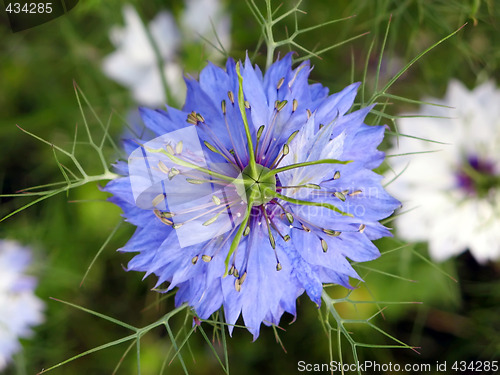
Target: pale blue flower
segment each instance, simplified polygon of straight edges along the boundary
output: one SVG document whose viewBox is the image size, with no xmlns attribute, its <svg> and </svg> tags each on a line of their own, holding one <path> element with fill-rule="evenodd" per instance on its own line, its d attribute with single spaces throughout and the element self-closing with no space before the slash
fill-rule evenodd
<svg viewBox="0 0 500 375">
<path fill-rule="evenodd" d="M 384 137 L 384 127 L 364 125 L 364 119 L 372 107 L 350 112 L 359 84 L 353 84 L 332 95 L 320 84 L 309 84 L 308 77 L 311 70 L 308 60 L 292 70 L 292 55 L 288 54 L 263 73 L 248 60 L 240 67 L 244 99 L 238 102 L 239 85 L 236 62 L 229 59 L 224 70 L 210 63 L 200 74 L 199 81 L 191 78 L 186 79 L 188 91 L 184 109 L 159 110 L 141 109 L 142 118 L 146 126 L 158 136 L 152 140 L 126 140 L 125 147 L 130 156 L 128 164 L 119 161 L 117 169 L 124 177 L 111 181 L 105 189 L 112 194 L 111 201 L 123 208 L 125 219 L 137 227 L 134 237 L 120 250 L 139 253 L 128 263 L 128 269 L 158 275 L 158 285 L 169 282 L 168 290 L 177 287 L 176 304 L 188 303 L 203 320 L 223 306 L 226 322 L 234 326 L 240 315 L 254 338 L 258 337 L 261 324 L 278 324 L 284 311 L 296 316 L 296 299 L 304 292 L 320 306 L 323 283 L 336 283 L 349 288 L 349 278 L 360 278 L 347 259 L 358 262 L 375 259 L 380 255 L 372 240 L 391 234 L 378 221 L 391 215 L 400 203 L 386 193 L 380 183 L 382 177 L 372 171 L 383 162 L 384 153 L 376 149 Z M 242 112 L 246 114 L 251 142 L 247 138 Z"/>
<path fill-rule="evenodd" d="M 12 356 L 21 349 L 19 338 L 25 338 L 31 335 L 31 327 L 40 324 L 43 320 L 42 312 L 44 307 L 43 303 L 33 294 L 37 283 L 35 278 L 25 274 L 26 268 L 31 264 L 31 253 L 29 249 L 22 246 L 17 242 L 9 240 L 0 240 L 0 371 L 5 368 L 12 359 Z"/>
</svg>

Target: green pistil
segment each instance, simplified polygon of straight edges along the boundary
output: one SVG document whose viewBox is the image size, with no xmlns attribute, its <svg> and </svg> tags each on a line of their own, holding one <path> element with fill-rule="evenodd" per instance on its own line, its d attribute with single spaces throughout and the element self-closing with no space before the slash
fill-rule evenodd
<svg viewBox="0 0 500 375">
<path fill-rule="evenodd" d="M 247 209 L 243 221 L 240 225 L 232 242 L 227 256 L 225 260 L 225 270 L 224 277 L 228 275 L 229 260 L 238 247 L 242 237 L 247 227 L 251 212 L 253 206 L 257 206 L 264 205 L 272 199 L 273 199 L 276 191 L 276 179 L 273 174 L 269 174 L 270 169 L 256 163 L 254 169 L 249 165 L 242 171 L 242 184 L 245 191 L 240 193 L 237 185 L 238 181 L 235 181 L 235 185 L 239 194 L 245 194 L 243 198 L 247 203 Z"/>
<path fill-rule="evenodd" d="M 238 77 L 239 82 L 238 99 L 238 104 L 241 114 L 244 125 L 247 141 L 249 156 L 249 163 L 248 168 L 249 166 L 252 170 L 254 176 L 257 172 L 255 154 L 254 148 L 247 117 L 246 112 L 246 107 L 244 98 L 243 87 L 243 78 L 240 72 L 240 65 L 239 61 L 236 65 L 236 70 Z"/>
<path fill-rule="evenodd" d="M 269 173 L 270 169 L 256 163 L 255 170 L 248 166 L 243 170 L 242 174 L 243 184 L 245 188 L 246 201 L 253 206 L 262 205 L 270 201 L 273 197 L 273 193 L 276 192 L 276 180 L 275 176 Z"/>
</svg>

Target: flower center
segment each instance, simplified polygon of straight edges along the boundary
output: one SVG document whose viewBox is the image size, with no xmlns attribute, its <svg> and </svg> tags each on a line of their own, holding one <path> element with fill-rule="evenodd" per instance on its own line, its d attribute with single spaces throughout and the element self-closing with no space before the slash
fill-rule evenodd
<svg viewBox="0 0 500 375">
<path fill-rule="evenodd" d="M 273 175 L 268 173 L 270 169 L 259 164 L 258 164 L 252 169 L 250 165 L 244 168 L 242 172 L 243 183 L 244 185 L 247 202 L 253 206 L 257 206 L 262 205 L 270 201 L 275 196 L 271 193 L 276 193 L 276 177 Z"/>
<path fill-rule="evenodd" d="M 468 157 L 458 171 L 456 175 L 458 186 L 470 195 L 476 195 L 482 197 L 486 196 L 490 190 L 500 185 L 500 177 L 495 172 L 495 168 L 494 163 L 488 160 L 482 159 L 474 155 Z"/>
</svg>

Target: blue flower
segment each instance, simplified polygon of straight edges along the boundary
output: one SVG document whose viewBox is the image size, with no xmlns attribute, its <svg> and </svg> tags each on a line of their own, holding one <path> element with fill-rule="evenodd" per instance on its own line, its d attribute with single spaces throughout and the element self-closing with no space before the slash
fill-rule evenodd
<svg viewBox="0 0 500 375">
<path fill-rule="evenodd" d="M 370 107 L 350 112 L 359 84 L 353 84 L 332 95 L 320 84 L 309 84 L 308 78 L 311 68 L 307 60 L 292 70 L 292 55 L 288 54 L 263 73 L 247 59 L 244 65 L 229 59 L 225 70 L 210 64 L 202 71 L 198 80 L 187 78 L 187 98 L 183 109 L 153 110 L 142 108 L 141 113 L 145 126 L 158 136 L 152 140 L 125 140 L 125 147 L 130 156 L 129 163 L 119 162 L 116 169 L 125 176 L 112 181 L 104 188 L 113 195 L 110 200 L 121 207 L 127 220 L 137 227 L 135 234 L 121 251 L 138 252 L 128 265 L 128 269 L 157 275 L 158 285 L 169 282 L 169 290 L 177 287 L 176 304 L 188 303 L 201 318 L 205 319 L 222 306 L 230 331 L 240 315 L 249 331 L 257 338 L 261 324 L 278 324 L 284 311 L 296 316 L 296 299 L 305 291 L 313 302 L 320 306 L 323 283 L 335 283 L 349 288 L 349 277 L 361 279 L 347 259 L 358 262 L 376 259 L 380 253 L 371 241 L 391 234 L 378 221 L 392 214 L 399 202 L 386 193 L 381 185 L 381 176 L 371 171 L 384 160 L 384 153 L 376 149 L 384 137 L 384 127 L 363 124 Z"/>
<path fill-rule="evenodd" d="M 0 373 L 12 360 L 12 356 L 21 349 L 20 338 L 28 338 L 32 333 L 30 328 L 43 322 L 43 313 L 44 305 L 42 301 L 33 294 L 36 287 L 37 281 L 34 277 L 26 275 L 26 269 L 31 265 L 31 251 L 15 241 L 0 239 Z"/>
</svg>

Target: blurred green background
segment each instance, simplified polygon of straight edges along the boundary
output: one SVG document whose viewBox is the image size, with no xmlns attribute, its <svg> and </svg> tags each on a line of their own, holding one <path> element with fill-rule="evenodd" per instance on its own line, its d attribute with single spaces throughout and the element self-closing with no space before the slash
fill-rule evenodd
<svg viewBox="0 0 500 375">
<path fill-rule="evenodd" d="M 173 298 L 166 298 L 149 290 L 156 284 L 153 276 L 142 281 L 142 275 L 122 270 L 132 255 L 115 252 L 130 238 L 134 228 L 127 224 L 121 225 L 91 269 L 83 284 L 82 279 L 97 252 L 120 221 L 120 209 L 105 201 L 106 196 L 92 183 L 41 202 L 0 223 L 0 237 L 16 239 L 34 248 L 36 261 L 32 271 L 40 279 L 37 294 L 46 302 L 46 323 L 36 328 L 32 340 L 23 340 L 24 351 L 18 355 L 6 374 L 33 374 L 87 350 L 127 335 L 130 331 L 92 315 L 50 299 L 61 299 L 139 327 L 155 321 L 173 308 Z M 5 12 L 0 14 L 0 193 L 9 194 L 24 188 L 63 180 L 51 148 L 20 131 L 15 124 L 61 147 L 70 148 L 76 123 L 83 135 L 82 118 L 75 95 L 73 80 L 81 89 L 104 124 L 110 119 L 110 134 L 118 142 L 129 110 L 136 105 L 127 89 L 112 81 L 101 72 L 103 58 L 114 50 L 108 35 L 111 25 L 123 25 L 122 1 L 84 0 L 66 15 L 26 31 L 11 33 Z M 352 82 L 365 79 L 367 97 L 372 94 L 382 40 L 390 18 L 391 22 L 380 77 L 382 85 L 416 55 L 467 23 L 462 30 L 426 55 L 406 72 L 390 89 L 391 93 L 417 100 L 425 96 L 442 97 L 451 78 L 458 78 L 470 87 L 491 77 L 500 83 L 500 3 L 495 0 L 406 0 L 337 0 L 302 1 L 297 19 L 302 30 L 334 19 L 357 16 L 298 36 L 296 42 L 309 49 L 319 50 L 364 33 L 368 34 L 313 58 L 312 80 L 321 82 L 335 92 Z M 468 253 L 435 266 L 420 257 L 427 257 L 425 245 L 402 246 L 396 239 L 385 239 L 376 243 L 385 255 L 359 270 L 365 281 L 352 295 L 352 299 L 368 301 L 402 301 L 419 303 L 389 305 L 373 322 L 396 338 L 418 349 L 419 354 L 407 349 L 358 348 L 360 360 L 374 360 L 380 363 L 433 363 L 443 361 L 500 359 L 500 264 L 478 265 Z M 272 329 L 263 327 L 258 341 L 254 344 L 249 333 L 239 328 L 228 341 L 229 371 L 240 374 L 273 373 L 298 373 L 297 362 L 324 363 L 338 359 L 336 338 L 332 342 L 334 355 L 331 359 L 328 339 L 313 303 L 305 295 L 299 299 L 297 320 L 290 326 L 291 316 L 284 316 L 279 336 L 286 351 L 277 343 Z M 230 55 L 239 59 L 256 51 L 255 63 L 265 64 L 265 45 L 257 49 L 261 32 L 246 3 L 242 1 L 224 4 L 232 19 Z M 52 371 L 56 374 L 111 374 L 127 348 L 127 343 L 77 359 Z M 171 345 L 165 330 L 157 328 L 141 338 L 142 374 L 159 374 Z M 182 354 L 190 374 L 224 373 L 210 347 L 198 330 L 189 340 L 190 350 L 183 349 Z M 130 1 L 147 22 L 161 10 L 166 9 L 177 15 L 183 10 L 183 1 Z M 366 325 L 347 326 L 358 341 L 382 345 L 395 344 Z M 368 318 L 384 303 L 356 305 L 345 303 L 337 305 L 342 316 Z M 186 48 L 179 51 L 186 72 L 195 74 L 206 64 L 203 57 Z M 77 156 L 89 170 L 101 173 L 99 161 L 92 150 L 82 147 Z M 0 213 L 2 217 L 34 198 L 0 198 Z M 134 348 L 124 359 L 117 374 L 137 374 Z M 281 40 L 294 31 L 294 20 L 291 16 L 276 26 L 276 37 Z M 388 115 L 417 110 L 417 106 L 395 101 L 384 109 Z M 181 313 L 171 322 L 174 331 L 191 328 L 192 316 Z M 88 124 L 97 137 L 102 132 L 87 106 Z M 176 357 L 163 373 L 182 373 L 182 367 Z M 120 156 L 111 147 L 103 149 L 110 164 Z M 351 349 L 345 340 L 343 344 L 344 361 L 352 363 Z M 346 289 L 331 287 L 331 295 L 340 298 L 346 295 Z M 212 326 L 204 324 L 205 333 L 212 339 Z M 222 356 L 221 346 L 215 337 L 213 347 Z M 288 10 L 295 3 L 285 2 L 279 12 Z M 264 1 L 256 0 L 256 4 L 264 11 Z M 274 9 L 282 2 L 272 1 Z"/>
</svg>

